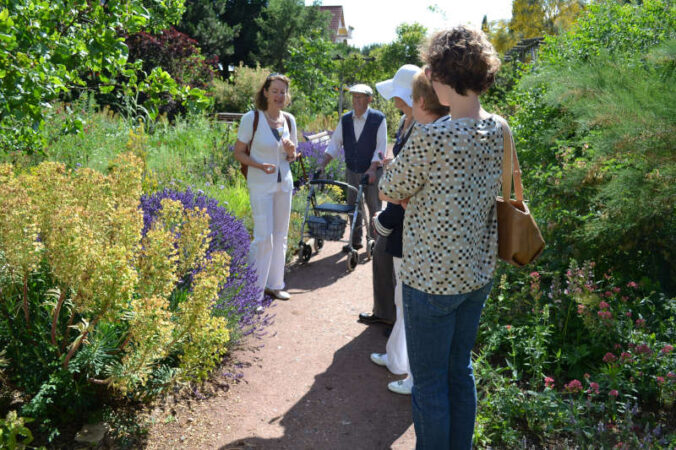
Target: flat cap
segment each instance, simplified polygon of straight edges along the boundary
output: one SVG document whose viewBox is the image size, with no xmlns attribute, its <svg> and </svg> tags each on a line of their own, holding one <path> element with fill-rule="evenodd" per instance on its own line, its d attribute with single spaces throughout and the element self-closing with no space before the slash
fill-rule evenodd
<svg viewBox="0 0 676 450">
<path fill-rule="evenodd" d="M 367 94 L 365 95 L 372 96 L 373 94 L 373 90 L 368 85 L 364 84 L 356 84 L 349 88 L 349 92 L 352 93 Z"/>
</svg>

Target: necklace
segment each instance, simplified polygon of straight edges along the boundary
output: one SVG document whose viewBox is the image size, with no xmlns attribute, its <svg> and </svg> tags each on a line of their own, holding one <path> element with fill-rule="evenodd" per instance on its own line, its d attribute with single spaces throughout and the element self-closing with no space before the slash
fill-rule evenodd
<svg viewBox="0 0 676 450">
<path fill-rule="evenodd" d="M 271 118 L 267 111 L 264 111 L 264 113 L 268 121 L 272 124 L 277 124 L 281 122 L 281 112 L 276 119 Z"/>
</svg>

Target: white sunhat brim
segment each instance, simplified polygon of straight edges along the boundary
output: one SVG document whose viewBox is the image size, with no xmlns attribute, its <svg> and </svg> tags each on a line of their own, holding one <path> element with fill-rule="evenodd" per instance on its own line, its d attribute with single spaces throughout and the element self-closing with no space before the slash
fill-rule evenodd
<svg viewBox="0 0 676 450">
<path fill-rule="evenodd" d="M 389 79 L 381 82 L 376 83 L 376 90 L 385 98 L 389 100 L 395 97 L 401 98 L 409 107 L 413 106 L 412 89 L 407 89 L 401 86 L 395 85 L 393 79 Z"/>
</svg>

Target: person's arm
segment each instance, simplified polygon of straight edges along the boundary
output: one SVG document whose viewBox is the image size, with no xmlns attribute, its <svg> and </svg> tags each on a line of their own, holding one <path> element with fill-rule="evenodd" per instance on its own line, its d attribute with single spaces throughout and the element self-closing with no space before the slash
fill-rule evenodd
<svg viewBox="0 0 676 450">
<path fill-rule="evenodd" d="M 380 195 L 381 200 L 389 201 L 396 204 L 415 195 L 427 181 L 427 155 L 431 145 L 427 129 L 417 125 L 407 143 L 390 165 L 381 178 L 379 184 Z"/>
<path fill-rule="evenodd" d="M 283 113 L 286 121 L 286 116 L 290 117 L 288 123 L 289 127 L 289 138 L 282 138 L 282 142 L 284 149 L 286 153 L 286 160 L 290 162 L 294 161 L 298 155 L 297 155 L 296 151 L 297 145 L 297 135 L 295 117 L 288 113 Z"/>
<path fill-rule="evenodd" d="M 234 150 L 234 156 L 236 160 L 243 164 L 263 171 L 268 174 L 274 172 L 276 167 L 274 164 L 263 163 L 259 163 L 246 153 L 247 144 L 239 140 L 235 143 Z"/>
<path fill-rule="evenodd" d="M 243 164 L 257 169 L 262 170 L 266 173 L 273 173 L 276 165 L 259 163 L 249 155 L 246 153 L 248 143 L 252 141 L 253 131 L 253 121 L 254 113 L 250 114 L 247 114 L 241 119 L 238 131 L 238 137 L 234 147 L 234 156 L 236 160 Z"/>
<path fill-rule="evenodd" d="M 376 178 L 376 172 L 378 168 L 382 166 L 382 161 L 385 157 L 387 153 L 387 126 L 386 119 L 383 118 L 378 128 L 376 143 L 376 147 L 369 167 L 366 172 L 369 176 L 369 183 L 374 183 Z"/>
<path fill-rule="evenodd" d="M 323 171 L 326 166 L 332 159 L 336 157 L 343 143 L 342 120 L 339 121 L 332 135 L 328 145 L 324 153 L 322 161 L 319 164 L 318 168 Z"/>
</svg>

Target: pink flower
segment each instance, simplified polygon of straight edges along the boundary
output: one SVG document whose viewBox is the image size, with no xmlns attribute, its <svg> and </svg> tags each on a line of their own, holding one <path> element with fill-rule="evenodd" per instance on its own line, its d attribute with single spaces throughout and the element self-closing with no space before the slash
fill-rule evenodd
<svg viewBox="0 0 676 450">
<path fill-rule="evenodd" d="M 633 312 L 629 311 L 625 313 L 625 316 L 630 318 L 632 317 L 632 313 Z"/>
<path fill-rule="evenodd" d="M 627 296 L 623 296 L 622 295 L 621 300 L 626 303 L 628 301 L 629 297 Z"/>
<path fill-rule="evenodd" d="M 638 286 L 637 282 L 631 281 L 627 284 L 628 287 L 636 289 Z"/>
<path fill-rule="evenodd" d="M 616 350 L 617 350 L 621 349 L 621 345 L 619 343 L 615 343 L 617 344 L 614 344 L 613 348 Z"/>
<path fill-rule="evenodd" d="M 578 304 L 577 311 L 578 314 L 583 314 L 585 309 L 585 305 L 581 304 Z"/>
<path fill-rule="evenodd" d="M 620 356 L 620 359 L 624 361 L 631 361 L 632 359 L 632 357 L 630 353 L 626 352 L 622 352 Z"/>
<path fill-rule="evenodd" d="M 669 344 L 666 344 L 661 350 L 662 353 L 667 354 L 673 351 L 673 346 Z"/>
<path fill-rule="evenodd" d="M 637 354 L 650 354 L 653 352 L 652 351 L 647 344 L 641 344 L 637 346 L 635 350 Z"/>
<path fill-rule="evenodd" d="M 612 313 L 609 311 L 602 310 L 597 312 L 597 314 L 600 319 L 605 320 L 611 320 L 612 318 Z"/>
<path fill-rule="evenodd" d="M 668 372 L 667 376 L 668 378 L 673 380 L 676 379 L 676 373 L 675 375 L 672 371 Z"/>
<path fill-rule="evenodd" d="M 591 382 L 590 385 L 590 389 L 593 393 L 598 394 L 599 392 L 599 384 L 595 382 Z"/>
<path fill-rule="evenodd" d="M 573 380 L 564 386 L 564 387 L 568 392 L 573 393 L 580 392 L 584 389 L 580 381 L 576 379 L 573 379 Z"/>
<path fill-rule="evenodd" d="M 614 397 L 618 397 L 619 393 L 618 391 L 613 389 L 609 393 L 610 396 Z"/>
<path fill-rule="evenodd" d="M 614 293 L 618 293 L 622 290 L 618 287 L 613 287 L 612 290 Z"/>
<path fill-rule="evenodd" d="M 635 326 L 640 328 L 645 326 L 646 322 L 644 319 L 640 318 L 635 321 Z"/>
<path fill-rule="evenodd" d="M 588 373 L 586 373 L 582 376 L 586 379 L 589 379 L 590 378 L 590 374 Z"/>
<path fill-rule="evenodd" d="M 540 278 L 540 276 L 539 272 L 535 271 L 533 272 L 531 272 L 530 275 L 531 278 L 538 279 Z"/>
<path fill-rule="evenodd" d="M 612 353 L 608 352 L 604 355 L 603 360 L 604 362 L 609 363 L 615 362 L 617 359 L 617 357 Z"/>
<path fill-rule="evenodd" d="M 613 294 L 609 291 L 607 291 L 604 293 L 605 297 L 611 297 L 612 295 Z"/>
<path fill-rule="evenodd" d="M 555 380 L 552 378 L 547 376 L 546 378 L 545 376 L 545 387 L 548 388 L 553 389 L 555 386 Z"/>
<path fill-rule="evenodd" d="M 599 304 L 599 307 L 601 310 L 608 309 L 610 306 L 607 302 L 603 301 L 602 300 Z"/>
<path fill-rule="evenodd" d="M 661 384 L 665 382 L 665 378 L 661 376 L 657 376 L 656 379 L 659 385 L 660 384 Z"/>
<path fill-rule="evenodd" d="M 509 325 L 509 324 L 504 327 L 509 331 L 511 331 L 512 327 L 512 325 Z"/>
</svg>

